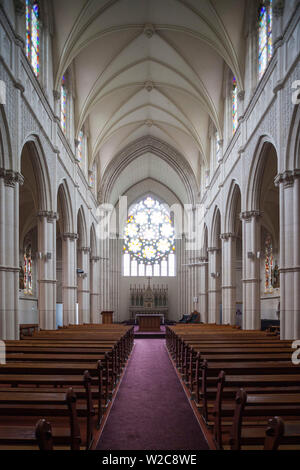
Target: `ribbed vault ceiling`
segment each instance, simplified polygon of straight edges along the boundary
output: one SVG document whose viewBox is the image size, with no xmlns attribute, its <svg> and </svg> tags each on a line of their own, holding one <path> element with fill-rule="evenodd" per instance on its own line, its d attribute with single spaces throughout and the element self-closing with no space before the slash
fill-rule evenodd
<svg viewBox="0 0 300 470">
<path fill-rule="evenodd" d="M 203 161 L 206 165 L 209 159 L 208 138 L 208 127 L 212 121 L 222 139 L 223 119 L 223 89 L 225 66 L 229 67 L 237 78 L 239 91 L 243 89 L 244 53 L 245 41 L 243 33 L 245 0 L 63 0 L 53 0 L 55 89 L 59 90 L 62 76 L 68 68 L 72 71 L 75 97 L 75 120 L 76 134 L 84 126 L 89 136 L 89 162 L 90 168 L 95 159 L 99 159 L 101 177 L 110 162 L 124 147 L 145 136 L 152 136 L 175 147 L 187 161 L 199 182 L 199 168 Z M 140 177 L 157 178 L 155 171 L 147 166 L 147 172 Z"/>
</svg>

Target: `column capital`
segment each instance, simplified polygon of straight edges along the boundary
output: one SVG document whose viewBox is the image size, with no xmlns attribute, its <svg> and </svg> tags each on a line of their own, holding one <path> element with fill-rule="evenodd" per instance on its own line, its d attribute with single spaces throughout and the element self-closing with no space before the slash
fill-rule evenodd
<svg viewBox="0 0 300 470">
<path fill-rule="evenodd" d="M 218 252 L 220 252 L 220 249 L 216 247 L 208 247 L 207 250 L 209 253 Z"/>
<path fill-rule="evenodd" d="M 228 241 L 230 238 L 234 240 L 236 239 L 236 235 L 235 234 L 231 232 L 226 232 L 228 233 L 224 233 L 220 234 L 220 239 Z"/>
<path fill-rule="evenodd" d="M 72 240 L 76 240 L 78 239 L 78 235 L 77 233 L 73 233 L 67 232 L 63 234 L 63 239 L 65 240 L 69 239 Z"/>
<path fill-rule="evenodd" d="M 86 254 L 90 253 L 91 250 L 90 247 L 79 247 L 78 250 Z"/>
<path fill-rule="evenodd" d="M 98 256 L 91 256 L 90 260 L 94 262 L 96 262 L 100 261 L 100 257 Z"/>
<path fill-rule="evenodd" d="M 249 221 L 254 218 L 258 218 L 262 216 L 262 211 L 256 210 L 252 210 L 250 211 L 244 211 L 240 213 L 240 219 L 242 220 Z"/>
<path fill-rule="evenodd" d="M 293 185 L 295 179 L 300 177 L 300 169 L 296 169 L 292 170 L 288 170 L 284 172 L 280 173 L 275 177 L 274 182 L 275 186 L 280 186 L 278 185 L 283 184 L 283 187 L 289 187 Z"/>
<path fill-rule="evenodd" d="M 15 171 L 2 168 L 0 168 L 0 178 L 3 178 L 5 186 L 11 187 L 15 187 L 16 183 L 22 185 L 24 181 L 24 177 L 19 172 L 15 172 Z"/>
<path fill-rule="evenodd" d="M 52 222 L 57 219 L 57 213 L 52 211 L 40 211 L 37 213 L 37 217 L 41 218 L 39 219 L 46 217 L 48 222 Z"/>
</svg>

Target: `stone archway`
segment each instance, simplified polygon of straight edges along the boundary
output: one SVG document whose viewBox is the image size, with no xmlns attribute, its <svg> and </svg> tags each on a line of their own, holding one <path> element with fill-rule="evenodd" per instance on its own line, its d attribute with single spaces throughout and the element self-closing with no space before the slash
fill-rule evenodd
<svg viewBox="0 0 300 470">
<path fill-rule="evenodd" d="M 54 329 L 56 324 L 56 232 L 55 227 L 56 213 L 52 211 L 51 198 L 51 192 L 47 167 L 42 149 L 37 138 L 33 135 L 24 145 L 22 150 L 20 167 L 24 179 L 24 183 L 20 190 L 19 199 L 19 238 L 20 250 L 18 255 L 21 271 L 24 275 L 24 289 L 20 288 L 20 323 L 33 323 L 38 322 L 42 329 Z"/>
</svg>

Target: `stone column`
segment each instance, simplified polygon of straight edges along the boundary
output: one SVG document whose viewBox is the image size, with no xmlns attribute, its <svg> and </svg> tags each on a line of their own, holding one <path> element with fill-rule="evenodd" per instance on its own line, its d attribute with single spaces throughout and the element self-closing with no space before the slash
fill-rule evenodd
<svg viewBox="0 0 300 470">
<path fill-rule="evenodd" d="M 76 241 L 78 237 L 78 233 L 64 233 L 63 237 L 62 252 L 62 259 L 63 263 L 62 270 L 62 287 L 63 309 L 63 325 L 76 324 L 76 313 L 77 291 L 77 275 L 76 271 L 77 259 L 76 255 L 77 251 Z"/>
<path fill-rule="evenodd" d="M 187 268 L 188 260 L 187 251 L 186 246 L 187 242 L 185 234 L 183 234 L 182 237 L 182 285 L 183 309 L 183 313 L 186 314 L 190 313 L 188 307 L 188 284 L 187 280 L 188 276 L 188 266 Z"/>
<path fill-rule="evenodd" d="M 220 249 L 211 246 L 208 250 L 209 267 L 208 270 L 209 271 L 208 278 L 208 309 L 209 313 L 208 322 L 211 323 L 220 323 L 220 312 L 221 292 L 221 288 L 220 275 L 221 277 L 220 268 Z"/>
<path fill-rule="evenodd" d="M 199 275 L 199 306 L 200 316 L 201 316 L 200 320 L 208 324 L 208 260 L 204 257 L 199 257 L 199 262 L 200 260 L 198 273 Z"/>
<path fill-rule="evenodd" d="M 100 247 L 101 247 L 100 251 L 101 255 L 100 260 L 100 281 L 99 279 L 100 284 L 99 303 L 99 318 L 98 320 L 101 324 L 101 313 L 104 309 L 104 284 L 103 280 L 104 274 L 104 265 L 105 261 L 103 258 L 103 243 L 101 239 L 100 243 Z"/>
<path fill-rule="evenodd" d="M 175 242 L 176 244 L 176 256 L 177 264 L 176 268 L 177 280 L 178 289 L 177 290 L 177 297 L 178 307 L 176 320 L 179 320 L 184 312 L 183 310 L 182 281 L 182 241 L 179 237 Z M 176 318 L 172 317 L 172 314 L 170 311 L 169 318 L 175 319 Z"/>
<path fill-rule="evenodd" d="M 286 172 L 277 176 L 274 183 L 280 186 L 280 292 L 280 327 L 282 339 L 300 339 L 300 272 L 300 245 L 299 241 L 300 237 L 300 170 L 295 170 Z"/>
<path fill-rule="evenodd" d="M 84 272 L 78 275 L 78 287 L 77 292 L 78 306 L 79 324 L 88 323 L 90 322 L 90 305 L 89 272 L 89 263 L 90 247 L 78 247 L 79 256 L 78 263 L 78 268 L 82 269 Z"/>
<path fill-rule="evenodd" d="M 261 213 L 256 210 L 243 212 L 241 213 L 243 240 L 243 315 L 243 329 L 260 329 L 261 325 L 260 318 L 260 261 L 258 254 L 261 250 L 260 243 L 261 228 L 260 219 Z"/>
<path fill-rule="evenodd" d="M 118 312 L 119 304 L 119 288 L 120 266 L 119 262 L 121 250 L 120 241 L 117 233 L 115 237 L 112 233 L 109 242 L 109 248 L 110 254 L 109 258 L 110 272 L 109 271 L 110 279 L 110 295 L 111 293 L 110 307 L 114 312 L 114 321 L 118 321 L 119 317 L 119 310 Z"/>
<path fill-rule="evenodd" d="M 57 217 L 55 213 L 48 211 L 41 211 L 37 214 L 38 218 L 38 301 L 39 323 L 41 329 L 56 329 L 56 224 L 54 223 Z"/>
<path fill-rule="evenodd" d="M 105 238 L 107 239 L 102 240 L 102 271 L 101 269 L 102 279 L 101 285 L 102 287 L 102 309 L 100 310 L 110 310 L 110 293 L 109 272 L 110 268 L 109 249 L 109 238 Z"/>
<path fill-rule="evenodd" d="M 90 257 L 90 314 L 92 323 L 100 323 L 100 297 L 99 293 L 100 281 L 99 277 L 100 271 L 100 266 L 99 262 L 101 257 L 95 256 Z"/>
<path fill-rule="evenodd" d="M 10 170 L 0 169 L 0 294 L 0 339 L 19 339 L 19 318 L 18 314 L 19 304 L 19 201 L 19 189 L 18 184 L 23 184 L 23 178 L 20 173 L 14 172 Z"/>
<path fill-rule="evenodd" d="M 228 324 L 235 325 L 236 301 L 236 236 L 232 233 L 223 233 L 220 237 L 222 241 L 222 301 L 223 323 Z"/>
</svg>

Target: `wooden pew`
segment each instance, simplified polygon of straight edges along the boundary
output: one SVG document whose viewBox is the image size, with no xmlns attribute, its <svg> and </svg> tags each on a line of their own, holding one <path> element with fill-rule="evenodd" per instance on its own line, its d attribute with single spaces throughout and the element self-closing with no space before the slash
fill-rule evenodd
<svg viewBox="0 0 300 470">
<path fill-rule="evenodd" d="M 230 443 L 232 450 L 240 450 L 242 446 L 259 445 L 265 443 L 265 433 L 263 427 L 254 426 L 248 428 L 241 423 L 247 416 L 254 417 L 257 419 L 268 416 L 277 415 L 283 416 L 285 420 L 290 419 L 295 420 L 287 426 L 287 443 L 299 443 L 300 415 L 300 394 L 277 394 L 275 393 L 266 395 L 260 394 L 248 394 L 241 388 L 236 395 L 236 404 L 231 432 Z M 262 422 L 266 421 L 263 419 Z"/>
<path fill-rule="evenodd" d="M 55 425 L 55 418 L 65 416 L 69 422 L 69 426 L 61 427 L 60 423 L 55 429 L 53 436 L 55 441 L 61 445 L 69 445 L 71 450 L 79 450 L 81 441 L 76 406 L 76 396 L 71 388 L 66 392 L 57 392 L 47 393 L 39 391 L 38 393 L 30 393 L 26 391 L 15 393 L 12 391 L 8 392 L 0 392 L 0 444 L 25 445 L 34 445 L 36 437 L 35 434 L 34 423 L 30 424 L 28 417 L 33 417 L 46 415 L 51 416 L 52 421 Z M 22 420 L 22 416 L 27 418 L 28 424 L 22 426 L 14 424 L 10 427 L 4 417 L 13 417 L 18 421 Z"/>
<path fill-rule="evenodd" d="M 263 427 L 253 428 L 251 420 L 251 414 L 257 418 L 256 414 L 260 411 L 259 420 L 266 419 L 262 411 L 269 400 L 267 416 L 271 415 L 279 409 L 286 412 L 289 419 L 293 413 L 297 416 L 300 408 L 297 399 L 300 389 L 300 369 L 291 363 L 292 352 L 291 341 L 281 341 L 277 335 L 259 331 L 239 331 L 228 326 L 206 325 L 188 326 L 184 325 L 166 328 L 166 340 L 168 349 L 191 392 L 191 397 L 195 400 L 202 415 L 208 424 L 213 420 L 213 431 L 216 442 L 222 449 L 222 417 L 232 419 L 235 405 L 234 398 L 237 388 L 241 386 L 245 388 L 250 397 L 254 394 L 263 405 L 249 411 L 249 404 L 246 409 L 249 415 L 246 430 L 250 435 L 250 443 L 261 442 L 265 432 Z M 220 387 L 220 376 L 217 384 L 218 375 L 223 368 L 226 372 L 226 383 Z M 275 399 L 283 401 L 280 405 Z M 248 424 L 249 419 L 252 426 Z M 287 403 L 283 404 L 284 399 Z"/>
<path fill-rule="evenodd" d="M 300 422 L 292 423 L 286 423 L 282 418 L 278 417 L 274 417 L 269 420 L 267 428 L 265 432 L 264 450 L 272 451 L 277 450 L 279 446 L 284 445 L 291 445 L 293 444 L 300 445 Z"/>
<path fill-rule="evenodd" d="M 44 419 L 40 419 L 36 424 L 35 435 L 40 450 L 45 451 L 49 451 L 53 450 L 53 437 L 51 424 Z"/>
<path fill-rule="evenodd" d="M 103 384 L 105 380 L 102 371 L 106 372 L 106 396 L 113 391 L 114 384 L 119 376 L 133 345 L 133 328 L 123 327 L 108 331 L 107 329 L 86 327 L 82 328 L 80 326 L 71 332 L 69 328 L 63 330 L 63 334 L 53 331 L 40 331 L 30 338 L 19 341 L 6 341 L 7 353 L 7 364 L 0 366 L 0 394 L 15 394 L 21 401 L 26 386 L 26 392 L 37 398 L 40 393 L 54 393 L 61 394 L 67 385 L 75 386 L 80 401 L 78 409 L 80 416 L 86 416 L 86 441 L 88 447 L 92 438 L 92 425 L 90 417 L 94 414 L 92 398 L 97 401 L 98 409 L 98 425 L 100 425 L 102 413 Z M 91 373 L 91 389 L 90 400 L 87 404 L 86 392 L 79 377 L 85 369 L 89 369 Z M 100 390 L 95 390 L 96 385 Z"/>
</svg>

